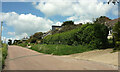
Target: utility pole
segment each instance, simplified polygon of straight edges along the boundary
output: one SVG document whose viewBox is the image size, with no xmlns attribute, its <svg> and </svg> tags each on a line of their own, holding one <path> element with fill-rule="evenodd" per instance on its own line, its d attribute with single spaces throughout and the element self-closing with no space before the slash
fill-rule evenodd
<svg viewBox="0 0 120 72">
<path fill-rule="evenodd" d="M 2 48 L 2 29 L 3 21 L 1 21 L 1 27 L 0 38 L 0 48 Z"/>
</svg>

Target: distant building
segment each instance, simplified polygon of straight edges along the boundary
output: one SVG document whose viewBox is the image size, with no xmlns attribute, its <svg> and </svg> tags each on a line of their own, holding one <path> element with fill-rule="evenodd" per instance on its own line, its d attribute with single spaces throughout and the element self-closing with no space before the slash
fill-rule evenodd
<svg viewBox="0 0 120 72">
<path fill-rule="evenodd" d="M 119 21 L 120 21 L 120 18 L 116 18 L 118 19 L 108 20 L 106 21 L 105 24 L 108 28 L 112 28 L 115 24 L 116 23 Z"/>
<path fill-rule="evenodd" d="M 52 31 L 57 30 L 55 29 L 59 29 L 63 26 L 57 26 L 53 25 L 52 27 Z"/>
</svg>

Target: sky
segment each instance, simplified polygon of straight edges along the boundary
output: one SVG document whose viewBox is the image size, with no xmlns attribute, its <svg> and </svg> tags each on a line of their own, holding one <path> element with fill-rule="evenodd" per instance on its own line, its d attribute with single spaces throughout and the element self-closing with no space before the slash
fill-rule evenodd
<svg viewBox="0 0 120 72">
<path fill-rule="evenodd" d="M 60 0 L 55 2 L 55 0 L 53 3 L 53 0 L 45 0 L 37 2 L 23 2 L 26 0 L 17 0 L 21 2 L 8 2 L 6 1 L 6 2 L 2 2 L 2 12 L 0 13 L 0 17 L 2 14 L 2 18 L 0 18 L 3 22 L 3 30 L 2 37 L 3 41 L 5 38 L 6 40 L 11 39 L 21 39 L 21 38 L 29 36 L 37 32 L 45 32 L 50 30 L 52 25 L 60 25 L 65 21 L 72 20 L 76 24 L 88 22 L 92 22 L 93 18 L 96 18 L 102 16 L 106 16 L 112 19 L 118 18 L 118 4 L 114 5 L 112 3 L 108 5 L 105 0 L 89 0 L 91 1 L 85 0 L 76 0 L 72 1 L 68 0 Z"/>
</svg>

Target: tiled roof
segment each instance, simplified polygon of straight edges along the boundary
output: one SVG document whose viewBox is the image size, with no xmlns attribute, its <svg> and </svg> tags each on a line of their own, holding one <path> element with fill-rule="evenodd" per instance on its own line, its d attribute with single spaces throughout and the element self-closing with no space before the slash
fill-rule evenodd
<svg viewBox="0 0 120 72">
<path fill-rule="evenodd" d="M 118 19 L 107 20 L 105 24 L 105 25 L 109 27 L 113 27 L 115 24 L 116 23 L 119 21 L 120 21 L 120 18 L 116 18 Z"/>
</svg>

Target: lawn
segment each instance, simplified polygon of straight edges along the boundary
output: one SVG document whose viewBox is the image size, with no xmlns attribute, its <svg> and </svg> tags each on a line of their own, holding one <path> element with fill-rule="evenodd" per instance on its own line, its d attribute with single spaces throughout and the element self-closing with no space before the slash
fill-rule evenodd
<svg viewBox="0 0 120 72">
<path fill-rule="evenodd" d="M 76 46 L 64 45 L 54 45 L 40 44 L 35 44 L 37 45 L 32 45 L 32 47 L 30 49 L 37 51 L 41 53 L 49 54 L 58 55 L 68 55 L 78 53 L 80 53 L 92 50 L 90 47 L 91 46 L 84 46 L 80 45 Z"/>
</svg>

